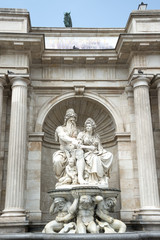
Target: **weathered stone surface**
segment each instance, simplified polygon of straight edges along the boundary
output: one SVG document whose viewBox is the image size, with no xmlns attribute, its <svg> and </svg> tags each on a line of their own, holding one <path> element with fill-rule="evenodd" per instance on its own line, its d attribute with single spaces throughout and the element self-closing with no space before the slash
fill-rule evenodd
<svg viewBox="0 0 160 240">
<path fill-rule="evenodd" d="M 160 57 L 159 46 L 160 10 L 132 11 L 125 28 L 105 29 L 76 29 L 31 27 L 29 14 L 27 10 L 21 9 L 0 9 L 0 40 L 2 52 L 0 58 L 0 75 L 4 77 L 6 83 L 0 89 L 0 118 L 1 126 L 0 159 L 0 206 L 3 211 L 7 195 L 12 195 L 11 205 L 17 206 L 18 201 L 23 202 L 23 208 L 29 220 L 33 223 L 53 220 L 48 212 L 51 201 L 47 192 L 55 187 L 56 181 L 52 167 L 52 155 L 59 149 L 59 145 L 55 143 L 54 133 L 57 126 L 63 125 L 63 116 L 68 108 L 74 108 L 78 115 L 77 126 L 82 127 L 87 117 L 92 117 L 98 126 L 97 132 L 100 136 L 103 147 L 114 155 L 109 182 L 109 187 L 121 189 L 121 193 L 116 208 L 116 215 L 129 224 L 133 224 L 132 220 L 137 217 L 143 202 L 154 203 L 156 209 L 160 208 L 158 200 L 160 192 L 160 164 L 159 151 L 160 137 L 159 130 L 160 124 L 159 89 Z M 9 79 L 15 76 L 29 75 L 31 84 L 28 86 L 26 116 L 23 126 L 15 126 L 14 130 L 18 137 L 9 142 L 9 130 L 11 126 L 12 118 L 11 113 L 14 109 L 11 105 L 11 96 L 15 94 L 10 87 Z M 69 38 L 72 42 L 79 39 L 87 41 L 92 38 L 91 45 L 95 40 L 104 42 L 111 38 L 117 39 L 117 45 L 111 49 L 48 49 L 45 40 L 64 41 Z M 135 95 L 130 83 L 133 76 L 139 72 L 150 75 L 151 79 L 147 95 L 143 93 L 143 97 L 149 99 L 146 107 L 145 98 L 141 105 L 141 113 L 137 115 L 142 119 L 137 120 L 136 105 L 139 106 L 138 100 L 140 100 L 142 91 Z M 8 157 L 18 164 L 10 168 L 10 173 L 14 175 L 13 180 L 17 179 L 20 183 L 20 188 L 13 184 L 12 180 L 10 185 L 14 185 L 11 191 L 6 190 L 8 153 L 11 144 L 13 152 Z M 137 124 L 140 120 L 142 125 L 141 131 L 143 131 L 143 125 L 150 130 L 150 145 L 152 149 L 139 142 L 139 135 L 137 138 Z M 137 150 L 140 145 L 143 153 L 142 163 L 143 167 L 147 165 L 141 176 Z M 150 116 L 150 124 L 143 124 L 147 121 L 143 113 L 147 107 L 151 107 Z M 22 159 L 19 154 L 23 154 L 24 166 L 24 171 L 20 170 L 18 159 Z M 146 183 L 142 185 L 142 175 L 153 176 L 152 182 L 148 176 Z M 26 124 L 27 126 L 27 134 L 25 139 L 21 136 Z M 144 229 L 145 225 L 141 218 L 136 224 Z M 27 152 L 25 156 L 21 142 L 22 138 Z M 145 198 L 143 193 L 150 186 L 150 190 Z M 15 113 L 14 121 L 18 122 L 19 114 Z M 13 146 L 14 142 L 18 143 L 18 151 Z M 153 225 L 150 221 L 147 227 L 154 229 Z M 23 177 L 19 179 L 20 173 L 24 172 Z M 152 153 L 148 160 L 148 152 Z M 153 210 L 149 214 L 153 216 Z M 140 238 L 140 234 L 134 237 Z M 22 102 L 19 97 L 21 107 Z M 15 109 L 17 107 L 14 100 Z M 146 140 L 148 136 L 143 136 Z M 21 195 L 24 190 L 24 196 Z"/>
</svg>

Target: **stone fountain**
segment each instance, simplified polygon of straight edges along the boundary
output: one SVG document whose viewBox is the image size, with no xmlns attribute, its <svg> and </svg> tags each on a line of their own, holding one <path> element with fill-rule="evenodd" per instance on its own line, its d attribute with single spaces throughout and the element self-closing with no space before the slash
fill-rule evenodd
<svg viewBox="0 0 160 240">
<path fill-rule="evenodd" d="M 117 189 L 110 189 L 108 185 L 108 181 L 110 174 L 110 170 L 113 159 L 113 155 L 102 147 L 98 134 L 96 132 L 96 123 L 92 118 L 88 118 L 85 122 L 83 131 L 78 132 L 76 125 L 77 116 L 73 109 L 67 109 L 63 126 L 58 126 L 55 132 L 55 138 L 60 144 L 60 149 L 53 154 L 53 164 L 54 170 L 57 180 L 57 182 L 55 190 L 49 192 L 50 197 L 54 200 L 50 208 L 50 214 L 54 215 L 53 220 L 46 224 L 43 230 L 43 233 L 81 233 L 85 234 L 90 233 L 94 234 L 97 233 L 124 233 L 126 230 L 126 225 L 121 221 L 110 216 L 110 212 L 114 209 L 119 192 Z"/>
</svg>

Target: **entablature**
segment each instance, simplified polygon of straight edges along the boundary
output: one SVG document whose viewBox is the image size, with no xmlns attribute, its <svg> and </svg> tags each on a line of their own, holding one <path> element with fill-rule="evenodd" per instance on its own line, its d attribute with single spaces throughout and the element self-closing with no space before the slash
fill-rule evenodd
<svg viewBox="0 0 160 240">
<path fill-rule="evenodd" d="M 131 56 L 138 52 L 143 55 L 148 54 L 160 53 L 160 33 L 148 34 L 120 34 L 117 45 L 115 49 L 45 49 L 44 40 L 44 34 L 36 34 L 28 33 L 26 34 L 0 33 L 0 45 L 1 51 L 5 52 L 9 51 L 20 52 L 27 52 L 31 54 L 31 64 L 39 64 L 43 65 L 50 64 L 84 64 L 88 65 L 99 64 L 107 64 L 111 65 L 122 64 L 128 64 Z"/>
<path fill-rule="evenodd" d="M 40 62 L 41 57 L 42 53 L 44 50 L 44 36 L 40 34 L 35 34 L 35 35 L 28 33 L 0 33 L 0 45 L 1 53 L 6 54 L 6 55 L 11 52 L 14 53 L 28 53 L 29 56 L 30 54 L 31 62 L 33 61 Z"/>
<path fill-rule="evenodd" d="M 58 50 L 60 49 L 55 49 L 45 50 L 42 56 L 42 63 L 47 64 L 51 63 L 62 64 L 66 64 L 64 63 L 71 64 L 75 63 L 92 64 L 128 64 L 131 56 L 138 52 L 143 55 L 147 54 L 160 53 L 160 34 L 156 33 L 157 34 L 140 34 L 134 33 L 136 34 L 120 34 L 117 44 L 115 49 L 64 49 Z"/>
<path fill-rule="evenodd" d="M 138 53 L 144 55 L 155 54 L 160 54 L 160 34 L 121 34 L 118 41 L 116 48 L 118 62 L 121 63 L 126 63 L 130 61 L 131 57 Z"/>
<path fill-rule="evenodd" d="M 69 49 L 57 50 L 45 50 L 42 56 L 42 63 L 46 63 L 66 64 L 71 64 L 75 63 L 82 64 L 92 64 L 90 65 L 97 64 L 104 64 L 108 63 L 112 64 L 116 62 L 117 60 L 117 55 L 115 50 L 109 50 L 89 49 L 84 50 L 80 49 L 76 50 Z"/>
</svg>

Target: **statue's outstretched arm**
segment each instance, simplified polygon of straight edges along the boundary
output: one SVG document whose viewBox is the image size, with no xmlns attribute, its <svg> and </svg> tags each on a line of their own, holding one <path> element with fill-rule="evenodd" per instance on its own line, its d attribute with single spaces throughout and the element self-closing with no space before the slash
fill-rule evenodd
<svg viewBox="0 0 160 240">
<path fill-rule="evenodd" d="M 63 217 L 61 217 L 57 216 L 56 219 L 58 222 L 68 222 L 72 219 L 74 218 L 76 210 L 77 210 L 78 204 L 78 200 L 80 199 L 76 198 L 75 198 L 71 206 L 69 207 L 68 214 Z"/>
<path fill-rule="evenodd" d="M 50 214 L 54 214 L 56 209 L 55 210 L 55 205 L 54 201 L 51 205 L 49 210 Z"/>
<path fill-rule="evenodd" d="M 69 213 L 63 217 L 57 216 L 56 219 L 57 222 L 63 222 L 67 223 L 68 222 L 72 219 L 73 219 L 74 215 L 73 215 Z"/>
<path fill-rule="evenodd" d="M 96 214 L 101 220 L 105 221 L 110 224 L 113 223 L 114 219 L 114 218 L 111 217 L 103 211 L 98 209 L 97 208 Z"/>
<path fill-rule="evenodd" d="M 71 137 L 70 137 L 66 134 L 61 126 L 56 129 L 56 133 L 58 136 L 58 138 L 65 142 L 71 143 L 72 141 L 72 144 L 75 139 Z"/>
<path fill-rule="evenodd" d="M 69 211 L 71 214 L 75 214 L 76 211 L 78 206 L 79 199 L 80 198 L 76 197 L 73 202 L 69 209 Z"/>
</svg>

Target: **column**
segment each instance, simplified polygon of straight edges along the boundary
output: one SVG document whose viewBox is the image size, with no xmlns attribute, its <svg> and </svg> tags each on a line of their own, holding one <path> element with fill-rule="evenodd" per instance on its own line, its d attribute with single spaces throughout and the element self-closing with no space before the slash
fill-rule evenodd
<svg viewBox="0 0 160 240">
<path fill-rule="evenodd" d="M 151 114 L 149 92 L 149 83 L 152 77 L 145 75 L 140 76 L 133 76 L 131 83 L 132 83 L 134 90 L 134 103 L 135 107 L 136 127 L 136 139 L 137 151 L 138 167 L 139 177 L 140 199 L 140 204 L 141 206 L 139 216 L 142 219 L 147 221 L 151 220 L 152 221 L 160 221 L 160 209 L 159 194 L 157 176 L 156 167 L 155 152 L 153 136 L 153 132 Z"/>
<path fill-rule="evenodd" d="M 155 78 L 155 84 L 157 85 L 158 97 L 158 109 L 159 123 L 159 129 L 160 127 L 160 74 L 157 74 Z"/>
<path fill-rule="evenodd" d="M 24 75 L 25 76 L 14 76 L 12 79 L 11 77 L 12 89 L 11 112 L 10 123 L 9 144 L 8 155 L 7 178 L 6 191 L 5 208 L 2 215 L 3 217 L 7 216 L 11 217 L 12 216 L 14 217 L 25 216 L 24 201 L 24 185 L 25 171 L 24 173 L 26 154 L 26 141 L 27 119 L 27 84 L 29 83 L 28 76 Z"/>
<path fill-rule="evenodd" d="M 0 137 L 1 135 L 0 140 L 0 203 L 1 201 L 1 197 L 2 187 L 2 183 L 3 173 L 2 175 L 3 169 L 3 165 L 2 150 L 1 144 L 2 138 L 2 134 L 1 136 L 2 130 L 2 119 L 3 103 L 3 91 L 4 87 L 3 87 L 5 83 L 5 76 L 4 74 L 0 74 Z"/>
<path fill-rule="evenodd" d="M 3 87 L 5 83 L 5 77 L 3 73 L 1 76 L 0 74 L 0 135 L 1 133 L 2 116 L 3 104 L 3 91 L 4 87 Z"/>
</svg>

